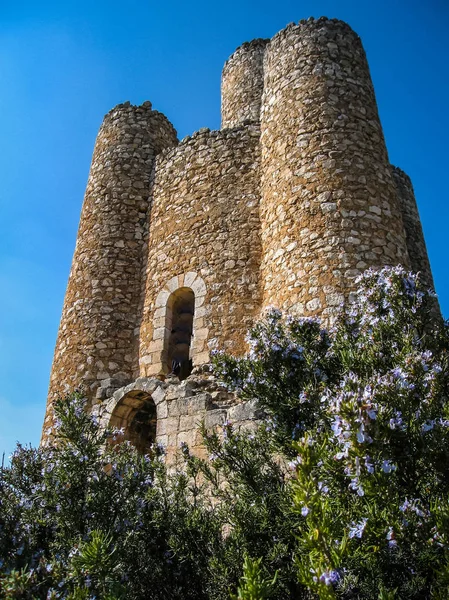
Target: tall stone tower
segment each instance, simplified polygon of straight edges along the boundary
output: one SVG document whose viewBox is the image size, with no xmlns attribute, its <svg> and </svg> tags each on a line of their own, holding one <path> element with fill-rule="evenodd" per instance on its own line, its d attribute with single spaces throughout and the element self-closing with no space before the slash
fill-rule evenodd
<svg viewBox="0 0 449 600">
<path fill-rule="evenodd" d="M 139 325 L 139 310 L 145 234 L 148 227 L 149 200 L 150 192 L 149 183 L 156 155 L 162 150 L 177 143 L 176 131 L 163 114 L 153 111 L 148 102 L 139 108 L 128 103 L 118 106 L 106 115 L 97 138 L 81 216 L 76 246 L 65 299 L 54 359 L 50 387 L 52 392 L 60 392 L 83 385 L 87 394 L 95 390 L 99 382 L 111 374 L 118 380 L 128 380 L 133 376 L 136 344 L 136 329 Z"/>
<path fill-rule="evenodd" d="M 137 108 L 128 103 L 115 107 L 104 119 L 96 143 L 54 358 L 44 435 L 52 421 L 52 403 L 55 397 L 80 386 L 105 424 L 123 426 L 127 435 L 142 451 L 157 438 L 173 456 L 180 441 L 187 441 L 200 452 L 196 423 L 203 418 L 210 427 L 229 417 L 245 425 L 257 418 L 257 410 L 228 395 L 206 374 L 210 351 L 217 347 L 239 355 L 245 351 L 245 333 L 264 308 L 271 304 L 296 315 L 319 316 L 327 323 L 350 297 L 356 276 L 368 267 L 401 264 L 421 272 L 429 286 L 433 282 L 412 185 L 406 174 L 390 165 L 366 57 L 360 39 L 345 22 L 321 17 L 290 25 L 269 40 L 259 39 L 241 45 L 227 61 L 222 74 L 222 127 L 220 131 L 201 130 L 179 142 L 172 124 L 148 102 Z"/>
</svg>

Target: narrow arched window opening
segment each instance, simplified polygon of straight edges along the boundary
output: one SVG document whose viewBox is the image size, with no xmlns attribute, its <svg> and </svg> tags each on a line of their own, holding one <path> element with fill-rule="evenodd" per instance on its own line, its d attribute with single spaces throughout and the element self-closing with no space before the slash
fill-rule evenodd
<svg viewBox="0 0 449 600">
<path fill-rule="evenodd" d="M 168 371 L 176 375 L 182 380 L 191 374 L 193 366 L 190 355 L 191 343 L 193 332 L 193 325 L 195 298 L 193 291 L 189 288 L 181 288 L 172 293 L 168 301 L 167 324 L 169 332 L 167 350 L 167 363 Z"/>
</svg>

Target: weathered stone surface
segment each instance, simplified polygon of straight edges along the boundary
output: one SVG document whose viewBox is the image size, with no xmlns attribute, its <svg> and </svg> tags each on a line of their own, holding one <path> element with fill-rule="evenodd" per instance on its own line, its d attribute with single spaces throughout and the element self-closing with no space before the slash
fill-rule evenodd
<svg viewBox="0 0 449 600">
<path fill-rule="evenodd" d="M 264 416 L 254 401 L 242 402 L 232 393 L 226 391 L 221 383 L 211 376 L 206 379 L 204 375 L 192 375 L 181 383 L 177 378 L 170 378 L 164 382 L 154 378 L 139 378 L 134 382 L 115 391 L 114 395 L 95 407 L 95 412 L 100 418 L 101 426 L 122 429 L 123 435 L 143 451 L 148 450 L 153 442 L 163 445 L 168 462 L 172 463 L 176 461 L 181 443 L 188 443 L 193 453 L 199 456 L 204 454 L 203 440 L 199 431 L 200 426 L 203 421 L 207 429 L 220 431 L 220 427 L 226 421 L 230 421 L 237 427 L 249 428 Z M 154 427 L 148 431 L 137 430 L 134 424 L 144 408 L 153 420 Z M 213 397 L 218 402 L 219 406 L 214 402 Z M 205 386 L 209 391 L 204 391 Z M 187 396 L 186 389 L 190 392 Z"/>
<path fill-rule="evenodd" d="M 146 274 L 140 337 L 140 356 L 146 359 L 140 361 L 140 374 L 155 376 L 169 368 L 166 355 L 171 327 L 157 328 L 154 321 L 169 316 L 162 310 L 155 318 L 155 312 L 168 306 L 171 294 L 177 289 L 188 287 L 194 292 L 195 298 L 192 341 L 189 353 L 195 365 L 209 362 L 211 346 L 208 342 L 213 339 L 213 345 L 240 354 L 245 350 L 245 334 L 261 307 L 261 291 L 259 279 L 259 269 L 261 254 L 259 212 L 259 125 L 248 125 L 222 131 L 199 133 L 158 157 L 152 183 L 152 198 L 151 221 L 147 240 Z M 228 269 L 231 260 L 234 267 Z"/>
<path fill-rule="evenodd" d="M 368 267 L 409 262 L 399 201 L 392 177 L 368 66 L 360 39 L 346 23 L 321 17 L 289 26 L 275 36 L 265 50 L 264 87 L 261 115 L 261 170 L 262 192 L 261 209 L 263 302 L 302 315 L 331 315 L 338 307 L 328 302 L 324 287 L 329 284 L 346 297 L 354 288 L 354 279 L 360 271 L 356 264 L 363 261 Z M 368 217 L 370 207 L 375 207 L 374 214 Z"/>
<path fill-rule="evenodd" d="M 222 78 L 222 131 L 203 129 L 179 142 L 172 124 L 148 102 L 139 107 L 124 103 L 106 115 L 97 138 L 55 352 L 44 432 L 52 423 L 52 402 L 57 395 L 81 386 L 104 424 L 125 429 L 125 435 L 142 450 L 154 439 L 167 447 L 167 460 L 174 460 L 181 442 L 192 444 L 199 455 L 204 452 L 196 425 L 203 420 L 210 429 L 227 420 L 250 430 L 262 415 L 253 402 L 241 403 L 211 376 L 210 352 L 217 348 L 238 355 L 246 351 L 245 333 L 269 304 L 297 315 L 320 315 L 325 324 L 332 322 L 341 304 L 352 299 L 356 276 L 366 268 L 402 263 L 422 272 L 430 287 L 433 282 L 411 182 L 403 172 L 390 166 L 367 62 L 360 39 L 347 24 L 334 19 L 320 18 L 289 25 L 270 40 L 255 40 L 238 48 L 224 66 Z M 177 364 L 171 349 L 181 346 L 184 364 L 193 361 L 193 374 L 182 382 L 170 373 Z"/>
<path fill-rule="evenodd" d="M 212 429 L 225 423 L 227 416 L 227 411 L 223 409 L 213 409 L 215 410 L 208 411 L 205 416 L 205 425 L 207 429 Z"/>
<path fill-rule="evenodd" d="M 50 386 L 50 400 L 57 395 L 82 385 L 89 397 L 94 396 L 99 385 L 110 390 L 111 386 L 101 382 L 125 377 L 130 382 L 135 375 L 136 345 L 135 331 L 140 322 L 139 313 L 144 236 L 148 227 L 149 189 L 150 176 L 156 155 L 163 149 L 177 144 L 176 132 L 164 115 L 152 110 L 150 102 L 138 107 L 125 103 L 116 107 L 106 115 L 98 134 L 83 206 L 77 240 L 54 357 Z M 51 411 L 47 415 L 45 429 L 51 422 Z M 116 387 L 121 387 L 124 383 L 116 381 Z M 103 399 L 104 393 L 100 391 L 98 396 Z"/>
<path fill-rule="evenodd" d="M 264 416 L 262 411 L 258 406 L 256 400 L 251 400 L 237 405 L 230 408 L 227 412 L 227 419 L 232 423 L 238 424 L 241 422 L 247 421 L 260 420 Z"/>
<path fill-rule="evenodd" d="M 235 127 L 246 122 L 259 122 L 263 90 L 263 62 L 265 49 L 270 40 L 267 39 L 256 39 L 239 47 L 225 63 L 222 74 L 221 89 L 221 105 L 222 129 Z"/>
<path fill-rule="evenodd" d="M 435 289 L 422 228 L 413 188 L 412 182 L 407 174 L 399 168 L 392 166 L 392 171 L 402 209 L 402 213 L 405 230 L 407 246 L 410 259 L 410 265 L 413 271 L 421 273 L 423 280 L 430 288 Z"/>
</svg>

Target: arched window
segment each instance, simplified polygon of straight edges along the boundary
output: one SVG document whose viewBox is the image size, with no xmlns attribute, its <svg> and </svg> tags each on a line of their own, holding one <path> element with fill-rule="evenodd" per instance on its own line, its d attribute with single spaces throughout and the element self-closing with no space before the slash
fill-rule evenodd
<svg viewBox="0 0 449 600">
<path fill-rule="evenodd" d="M 176 290 L 171 294 L 168 300 L 167 305 L 166 327 L 169 332 L 165 354 L 166 358 L 166 370 L 177 375 L 182 380 L 189 376 L 192 370 L 191 349 L 191 343 L 193 331 L 193 325 L 195 301 L 195 296 L 191 288 L 184 287 Z"/>
<path fill-rule="evenodd" d="M 150 395 L 145 392 L 138 390 L 132 390 L 125 395 L 116 406 L 111 416 L 109 425 L 118 429 L 123 428 L 124 432 L 124 439 L 130 441 L 139 453 L 146 454 L 150 451 L 152 445 L 155 441 L 156 437 L 156 407 L 154 402 Z"/>
<path fill-rule="evenodd" d="M 207 364 L 210 360 L 208 344 L 209 334 L 207 319 L 208 309 L 206 303 L 207 289 L 204 280 L 195 271 L 190 271 L 184 274 L 176 275 L 168 280 L 160 289 L 154 301 L 153 326 L 152 337 L 149 344 L 146 338 L 141 344 L 139 362 L 141 375 L 146 377 L 157 376 L 164 376 L 173 371 L 173 360 L 178 361 L 179 375 L 183 380 L 191 373 L 192 363 L 196 366 Z"/>
</svg>

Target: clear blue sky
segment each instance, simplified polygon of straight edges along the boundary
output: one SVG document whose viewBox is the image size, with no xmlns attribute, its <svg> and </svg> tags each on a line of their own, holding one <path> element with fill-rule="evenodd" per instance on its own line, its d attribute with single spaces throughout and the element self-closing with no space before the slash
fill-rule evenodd
<svg viewBox="0 0 449 600">
<path fill-rule="evenodd" d="M 219 128 L 220 74 L 224 62 L 237 46 L 256 37 L 271 37 L 288 23 L 312 16 L 336 17 L 347 21 L 362 38 L 369 60 L 391 162 L 403 168 L 413 180 L 443 314 L 449 317 L 449 293 L 446 238 L 449 222 L 447 190 L 449 122 L 449 6 L 446 0 L 327 0 L 229 0 L 225 2 L 118 0 L 0 1 L 0 131 L 0 290 L 0 452 L 10 453 L 16 442 L 38 444 L 43 417 L 50 367 L 94 141 L 104 114 L 116 104 L 128 100 L 137 105 L 148 99 L 173 122 L 181 138 L 202 127 Z"/>
</svg>

